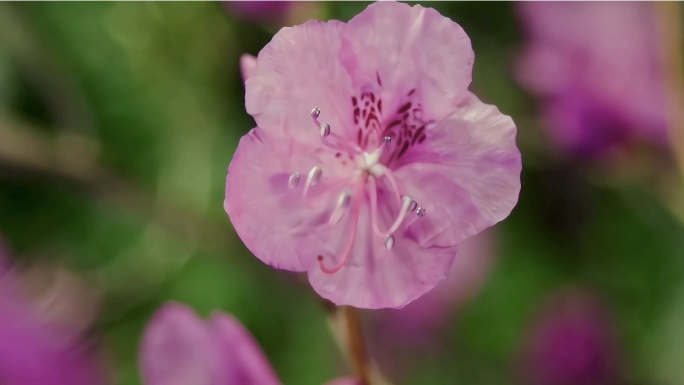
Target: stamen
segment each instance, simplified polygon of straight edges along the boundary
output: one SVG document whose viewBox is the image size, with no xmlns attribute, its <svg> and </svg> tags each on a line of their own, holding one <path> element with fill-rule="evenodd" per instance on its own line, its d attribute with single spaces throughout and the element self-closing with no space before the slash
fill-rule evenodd
<svg viewBox="0 0 684 385">
<path fill-rule="evenodd" d="M 323 137 L 324 138 L 329 136 L 331 128 L 329 123 L 325 122 L 319 127 L 321 137 Z"/>
<path fill-rule="evenodd" d="M 395 239 L 393 235 L 387 235 L 384 246 L 386 250 L 388 250 L 392 249 L 395 243 Z"/>
<path fill-rule="evenodd" d="M 289 177 L 288 184 L 289 188 L 291 189 L 295 188 L 298 184 L 300 179 L 300 174 L 299 172 L 295 172 Z"/>
<path fill-rule="evenodd" d="M 385 144 L 389 144 L 390 143 L 392 139 L 391 136 L 384 136 L 384 140 L 383 138 Z"/>
<path fill-rule="evenodd" d="M 376 236 L 385 238 L 392 235 L 400 226 L 408 212 L 412 212 L 409 209 L 415 201 L 410 196 L 404 196 L 402 199 L 402 204 L 396 219 L 390 228 L 387 232 L 382 232 L 379 228 L 378 222 L 377 195 L 377 187 L 374 176 L 368 179 L 369 186 L 371 219 L 372 228 Z"/>
<path fill-rule="evenodd" d="M 319 120 L 321 109 L 315 106 L 310 113 L 314 123 L 319 130 L 322 141 L 322 143 L 328 147 L 337 151 L 350 152 L 362 152 L 358 145 L 348 143 L 349 141 L 331 131 L 331 125 L 327 122 L 321 124 Z M 334 139 L 336 141 L 331 141 L 330 139 Z"/>
<path fill-rule="evenodd" d="M 315 107 L 311 112 L 311 116 L 315 125 L 320 128 L 321 124 L 318 119 L 320 115 L 321 111 L 318 107 Z"/>
<path fill-rule="evenodd" d="M 346 208 L 349 204 L 351 195 L 349 192 L 350 191 L 345 191 L 339 196 L 337 205 L 340 207 Z"/>
<path fill-rule="evenodd" d="M 306 182 L 304 188 L 303 192 L 303 196 L 306 197 L 309 189 L 312 186 L 316 185 L 319 181 L 321 177 L 322 171 L 320 167 L 316 166 L 314 166 L 310 171 L 308 174 Z"/>
<path fill-rule="evenodd" d="M 409 211 L 408 209 L 413 201 L 413 199 L 408 196 L 404 196 L 401 208 L 398 215 L 393 224 L 388 231 L 388 234 L 392 234 L 398 229 L 406 215 Z"/>
<path fill-rule="evenodd" d="M 418 207 L 416 211 L 416 215 L 420 217 L 422 217 L 424 216 L 426 211 L 425 209 L 426 208 Z"/>
<path fill-rule="evenodd" d="M 349 233 L 350 235 L 348 243 L 342 255 L 340 262 L 336 265 L 330 268 L 325 266 L 323 261 L 324 257 L 319 254 L 317 258 L 321 271 L 326 274 L 333 274 L 340 270 L 347 262 L 351 254 L 355 239 L 359 220 L 360 204 L 357 204 L 355 209 L 354 216 L 351 220 L 351 228 Z"/>
<path fill-rule="evenodd" d="M 319 181 L 321 177 L 322 173 L 322 170 L 317 166 L 316 166 L 310 171 L 309 175 L 310 181 L 310 185 L 316 185 Z"/>
<path fill-rule="evenodd" d="M 351 193 L 348 191 L 344 191 L 338 198 L 338 200 L 335 209 L 334 209 L 328 222 L 329 224 L 333 224 L 338 223 L 344 213 L 344 209 L 346 209 L 349 205 L 351 197 Z"/>
<path fill-rule="evenodd" d="M 413 199 L 408 209 L 409 212 L 412 212 L 416 210 L 418 206 L 418 203 L 414 200 Z"/>
</svg>

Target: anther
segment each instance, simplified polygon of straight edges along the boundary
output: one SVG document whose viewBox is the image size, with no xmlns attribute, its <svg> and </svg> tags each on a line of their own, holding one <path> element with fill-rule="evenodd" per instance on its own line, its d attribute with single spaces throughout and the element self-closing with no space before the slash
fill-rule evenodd
<svg viewBox="0 0 684 385">
<path fill-rule="evenodd" d="M 414 200 L 412 200 L 409 206 L 408 211 L 411 212 L 415 211 L 418 207 L 418 205 L 416 201 Z"/>
<path fill-rule="evenodd" d="M 333 224 L 338 223 L 345 211 L 345 210 L 349 205 L 351 197 L 351 193 L 348 191 L 343 191 L 338 198 L 336 206 L 332 212 L 328 222 L 329 224 Z"/>
<path fill-rule="evenodd" d="M 321 112 L 320 108 L 316 107 L 311 110 L 310 116 L 312 117 L 314 125 L 318 128 L 322 143 L 326 146 L 336 151 L 353 152 L 361 152 L 361 151 L 357 144 L 350 142 L 331 131 L 331 127 L 329 123 L 321 123 L 319 119 Z"/>
<path fill-rule="evenodd" d="M 316 185 L 319 181 L 321 177 L 322 173 L 322 169 L 317 166 L 314 166 L 309 173 L 308 180 L 309 178 L 309 183 L 311 186 Z"/>
<path fill-rule="evenodd" d="M 300 178 L 300 174 L 299 172 L 295 172 L 289 177 L 288 184 L 289 188 L 294 188 L 298 185 Z"/>
<path fill-rule="evenodd" d="M 423 217 L 425 214 L 425 208 L 419 207 L 416 210 L 416 215 L 420 217 Z"/>
<path fill-rule="evenodd" d="M 330 124 L 326 122 L 319 127 L 321 137 L 325 138 L 326 137 L 330 135 L 330 129 L 331 131 Z"/>
<path fill-rule="evenodd" d="M 339 197 L 338 200 L 337 207 L 346 208 L 349 204 L 351 195 L 348 191 L 344 191 Z"/>
<path fill-rule="evenodd" d="M 384 246 L 386 250 L 389 250 L 393 248 L 395 241 L 395 239 L 393 235 L 387 235 Z"/>
<path fill-rule="evenodd" d="M 391 136 L 384 136 L 384 140 L 383 138 L 385 144 L 389 144 L 390 143 L 392 139 Z"/>
<path fill-rule="evenodd" d="M 308 193 L 310 187 L 316 185 L 320 179 L 321 177 L 322 171 L 318 166 L 314 166 L 310 171 L 308 174 L 306 182 L 302 193 L 304 198 L 305 197 L 306 197 Z"/>
</svg>

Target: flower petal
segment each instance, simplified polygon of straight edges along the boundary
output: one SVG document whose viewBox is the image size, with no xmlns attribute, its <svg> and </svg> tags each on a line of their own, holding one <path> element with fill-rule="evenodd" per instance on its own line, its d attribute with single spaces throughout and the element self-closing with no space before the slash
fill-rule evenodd
<svg viewBox="0 0 684 385">
<path fill-rule="evenodd" d="M 145 329 L 140 350 L 140 368 L 144 385 L 224 385 L 220 368 L 220 357 L 213 338 L 204 322 L 191 308 L 180 304 L 171 303 L 164 306 L 154 317 Z"/>
<path fill-rule="evenodd" d="M 250 76 L 256 65 L 256 57 L 252 55 L 248 54 L 243 54 L 240 58 L 240 69 L 243 81 L 246 81 Z"/>
<path fill-rule="evenodd" d="M 420 206 L 426 209 L 426 215 L 408 225 L 408 230 L 422 246 L 452 246 L 506 218 L 517 202 L 520 189 L 521 155 L 515 144 L 516 127 L 511 118 L 500 113 L 496 107 L 482 103 L 472 95 L 469 101 L 448 118 L 435 124 L 428 132 L 428 137 L 423 146 L 415 148 L 404 157 L 395 174 L 407 190 L 407 194 L 417 201 Z"/>
<path fill-rule="evenodd" d="M 321 226 L 330 218 L 326 215 L 334 206 L 336 197 L 342 189 L 338 181 L 348 179 L 345 173 L 351 171 L 344 168 L 331 151 L 299 143 L 291 138 L 272 138 L 264 134 L 263 130 L 256 128 L 242 138 L 230 166 L 226 183 L 226 194 L 224 207 L 236 231 L 249 250 L 262 261 L 277 268 L 295 271 L 304 271 L 315 262 L 315 256 L 301 251 L 301 244 L 318 244 L 317 232 L 322 230 Z M 322 168 L 321 182 L 311 188 L 307 197 L 302 198 L 302 188 L 309 172 L 315 166 Z M 300 172 L 300 179 L 297 188 L 288 188 L 288 178 L 295 172 Z"/>
<path fill-rule="evenodd" d="M 246 111 L 253 116 L 258 126 L 269 133 L 276 133 L 312 143 L 319 143 L 319 137 L 310 115 L 312 109 L 318 107 L 321 111 L 321 120 L 329 122 L 334 132 L 351 138 L 352 132 L 351 98 L 352 93 L 350 80 L 338 59 L 340 45 L 339 31 L 343 24 L 337 21 L 323 22 L 312 20 L 298 26 L 281 29 L 258 55 L 256 66 L 246 84 Z"/>
<path fill-rule="evenodd" d="M 280 383 L 267 359 L 259 346 L 248 331 L 243 327 L 241 323 L 231 316 L 221 313 L 214 313 L 208 323 L 215 340 L 219 345 L 223 366 L 226 370 L 224 385 L 234 384 L 247 385 L 279 385 Z"/>
<path fill-rule="evenodd" d="M 87 341 L 80 335 L 76 335 L 45 319 L 35 304 L 25 297 L 26 293 L 21 291 L 19 277 L 13 269 L 2 238 L 0 235 L 0 384 L 7 385 L 44 384 L 57 385 L 99 385 L 107 383 L 102 368 L 99 364 L 99 355 L 92 341 Z M 52 301 L 57 303 L 66 300 L 59 292 Z"/>
<path fill-rule="evenodd" d="M 10 385 L 39 384 L 64 385 L 96 385 L 105 383 L 101 370 L 96 361 L 97 357 L 91 346 L 78 339 L 71 338 L 60 333 L 58 329 L 42 322 L 39 315 L 23 302 L 12 278 L 0 275 L 0 383 Z"/>
<path fill-rule="evenodd" d="M 349 261 L 335 274 L 326 274 L 317 266 L 312 268 L 309 273 L 309 279 L 312 286 L 318 294 L 338 305 L 348 305 L 360 308 L 374 309 L 381 308 L 400 308 L 424 294 L 445 278 L 450 269 L 457 251 L 456 247 L 423 247 L 404 232 L 396 234 L 396 245 L 391 249 L 386 251 L 384 240 L 377 237 L 372 230 L 368 206 L 361 210 L 356 238 Z M 343 247 L 333 241 L 325 241 L 326 234 L 320 234 L 323 239 L 322 244 L 328 247 L 327 257 L 338 263 Z M 381 223 L 385 226 L 390 222 L 386 213 Z"/>
<path fill-rule="evenodd" d="M 382 97 L 387 111 L 396 111 L 404 96 L 413 89 L 421 90 L 423 103 L 437 119 L 443 118 L 466 96 L 466 92 L 471 81 L 474 56 L 469 39 L 461 27 L 435 10 L 417 5 L 412 7 L 406 4 L 397 2 L 375 2 L 349 22 L 342 32 L 344 50 L 341 59 L 353 79 L 355 87 L 361 88 L 370 84 L 382 83 Z"/>
</svg>

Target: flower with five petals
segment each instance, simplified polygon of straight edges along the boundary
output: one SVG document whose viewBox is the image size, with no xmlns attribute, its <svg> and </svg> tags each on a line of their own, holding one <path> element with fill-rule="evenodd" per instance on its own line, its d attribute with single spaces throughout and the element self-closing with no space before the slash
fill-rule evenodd
<svg viewBox="0 0 684 385">
<path fill-rule="evenodd" d="M 447 275 L 456 255 L 459 242 L 506 218 L 517 202 L 520 186 L 521 157 L 515 143 L 516 126 L 511 119 L 469 93 L 474 56 L 468 37 L 459 25 L 430 8 L 393 2 L 376 2 L 347 23 L 312 21 L 279 31 L 249 67 L 246 85 L 246 108 L 258 125 L 242 138 L 228 171 L 224 207 L 242 241 L 261 261 L 280 269 L 308 272 L 310 283 L 321 296 L 337 304 L 366 308 L 402 307 L 431 289 Z"/>
</svg>

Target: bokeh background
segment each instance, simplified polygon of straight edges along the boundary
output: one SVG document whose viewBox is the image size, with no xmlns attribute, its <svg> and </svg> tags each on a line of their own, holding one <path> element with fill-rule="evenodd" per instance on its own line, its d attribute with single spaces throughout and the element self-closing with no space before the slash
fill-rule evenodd
<svg viewBox="0 0 684 385">
<path fill-rule="evenodd" d="M 232 3 L 40 3 L 0 3 L 0 234 L 28 304 L 37 308 L 48 323 L 56 323 L 87 340 L 114 385 L 139 385 L 138 350 L 144 326 L 159 306 L 169 300 L 186 303 L 205 316 L 215 309 L 233 314 L 255 335 L 284 384 L 315 385 L 352 370 L 343 360 L 326 325 L 326 311 L 303 277 L 272 269 L 250 255 L 236 235 L 222 207 L 226 169 L 239 140 L 254 124 L 245 111 L 239 59 L 243 53 L 257 54 L 279 28 L 312 18 L 349 20 L 368 4 L 359 2 L 307 2 L 254 10 Z M 656 141 L 622 137 L 608 149 L 586 152 L 560 146 L 545 112 L 550 100 L 525 81 L 522 58 L 533 37 L 519 4 L 483 2 L 424 2 L 460 24 L 471 38 L 476 57 L 472 91 L 516 120 L 523 166 L 521 199 L 509 218 L 464 246 L 450 282 L 437 289 L 439 294 L 397 310 L 362 313 L 370 349 L 386 376 L 397 384 L 684 385 L 684 174 L 677 168 L 678 146 L 674 138 Z M 682 57 L 676 16 L 651 2 L 653 20 L 645 24 L 631 23 L 633 30 L 600 47 L 612 57 L 633 60 L 609 49 L 637 43 L 632 37 L 645 35 L 648 23 L 663 34 L 647 42 L 652 49 L 668 38 L 675 44 L 663 43 L 662 76 L 653 80 L 668 90 L 660 105 L 677 105 L 676 58 Z M 666 121 L 670 133 L 683 128 L 674 112 Z M 604 129 L 605 124 L 591 119 L 583 123 L 594 133 Z M 566 71 L 588 71 L 591 66 L 574 63 Z M 608 11 L 604 23 L 609 26 L 621 12 Z M 603 29 L 587 32 L 599 40 Z M 587 104 L 600 103 L 581 93 Z M 578 21 L 576 30 L 592 28 Z"/>
</svg>

